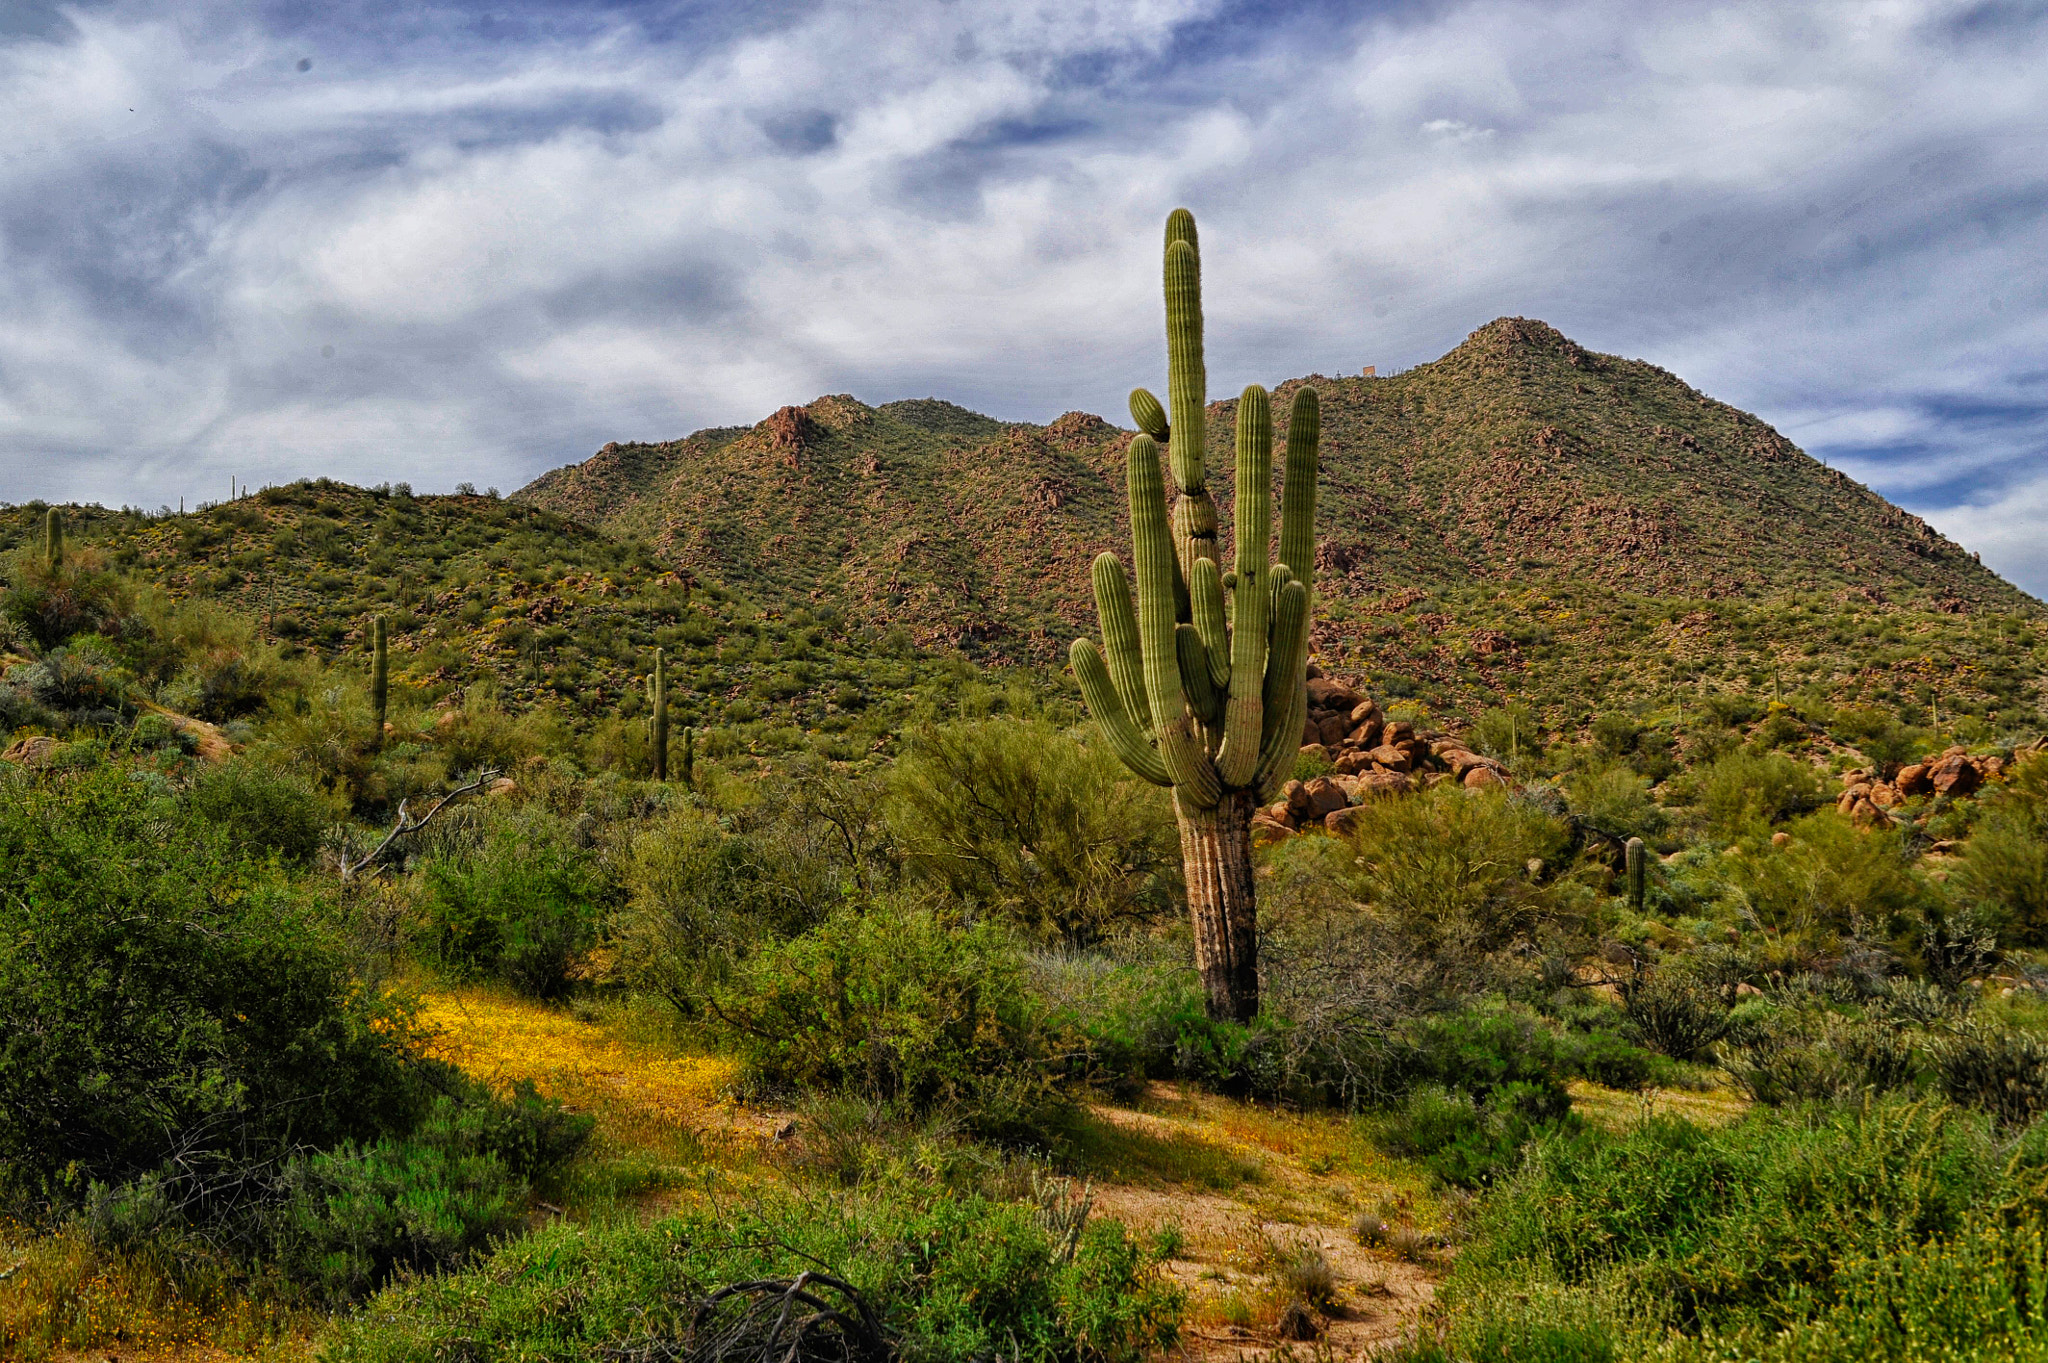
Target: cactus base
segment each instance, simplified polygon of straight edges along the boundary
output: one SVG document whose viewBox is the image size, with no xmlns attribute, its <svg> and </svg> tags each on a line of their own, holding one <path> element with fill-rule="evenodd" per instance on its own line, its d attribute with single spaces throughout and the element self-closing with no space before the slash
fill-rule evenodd
<svg viewBox="0 0 2048 1363">
<path fill-rule="evenodd" d="M 1254 791 L 1226 790 L 1216 805 L 1202 809 L 1176 792 L 1175 802 L 1198 972 L 1203 982 L 1209 1016 L 1249 1024 L 1258 1013 L 1259 997 L 1255 888 L 1249 830 L 1256 807 Z"/>
</svg>

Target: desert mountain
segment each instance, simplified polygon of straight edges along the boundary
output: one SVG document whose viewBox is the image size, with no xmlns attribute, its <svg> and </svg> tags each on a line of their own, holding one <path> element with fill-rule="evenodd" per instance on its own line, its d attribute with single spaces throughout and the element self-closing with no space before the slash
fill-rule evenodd
<svg viewBox="0 0 2048 1363">
<path fill-rule="evenodd" d="M 1789 594 L 1825 603 L 1895 604 L 1929 612 L 2034 611 L 2035 604 L 1921 520 L 1808 456 L 1761 420 L 1705 396 L 1658 366 L 1590 352 L 1541 322 L 1508 317 L 1486 325 L 1440 360 L 1385 378 L 1312 376 L 1279 384 L 1276 414 L 1297 383 L 1314 382 L 1323 396 L 1324 460 L 1318 521 L 1326 599 L 1363 605 L 1396 594 L 1482 584 L 1593 586 L 1642 596 L 1758 600 Z M 659 556 L 770 605 L 833 601 L 870 619 L 908 626 L 918 638 L 1012 661 L 1050 661 L 1091 619 L 1085 565 L 1097 551 L 1125 546 L 1122 459 L 1129 432 L 1077 411 L 1044 426 L 997 422 L 935 399 L 867 406 L 844 394 L 782 409 L 751 428 L 718 428 L 662 444 L 614 444 L 519 491 L 517 499 L 654 542 Z M 1234 399 L 1211 405 L 1211 478 L 1227 494 Z"/>
</svg>

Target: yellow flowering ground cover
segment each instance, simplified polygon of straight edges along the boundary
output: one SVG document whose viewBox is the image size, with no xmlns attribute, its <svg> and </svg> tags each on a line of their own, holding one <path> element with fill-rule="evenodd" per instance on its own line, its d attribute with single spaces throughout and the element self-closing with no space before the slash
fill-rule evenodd
<svg viewBox="0 0 2048 1363">
<path fill-rule="evenodd" d="M 602 1133 L 629 1145 L 668 1144 L 680 1133 L 732 1126 L 727 1096 L 739 1074 L 736 1063 L 716 1056 L 667 1054 L 626 1041 L 607 1026 L 516 997 L 479 990 L 428 993 L 421 998 L 417 1020 L 430 1037 L 429 1052 L 478 1079 L 502 1087 L 530 1079 L 542 1094 L 598 1116 Z"/>
</svg>

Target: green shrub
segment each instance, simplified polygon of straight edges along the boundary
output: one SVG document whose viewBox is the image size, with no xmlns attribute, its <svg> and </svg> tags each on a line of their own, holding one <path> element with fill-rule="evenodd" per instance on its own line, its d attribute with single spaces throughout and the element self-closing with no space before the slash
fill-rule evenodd
<svg viewBox="0 0 2048 1363">
<path fill-rule="evenodd" d="M 809 933 L 756 950 L 715 990 L 712 1008 L 717 1025 L 739 1049 L 760 1081 L 796 1089 L 846 1091 L 919 1110 L 953 1108 L 977 1131 L 993 1137 L 1035 1136 L 1061 1117 L 1078 1072 L 1078 1038 L 1026 986 L 1021 958 L 1011 939 L 991 924 L 962 928 L 926 910 L 884 904 L 867 911 L 843 908 Z"/>
<path fill-rule="evenodd" d="M 1527 874 L 1530 861 L 1557 864 L 1570 840 L 1563 822 L 1532 803 L 1502 794 L 1440 785 L 1409 799 L 1369 802 L 1354 825 L 1354 861 L 1337 872 L 1354 895 L 1385 917 L 1406 941 L 1425 954 L 1465 956 L 1495 951 L 1562 917 L 1565 909 L 1555 894 Z"/>
<path fill-rule="evenodd" d="M 2015 766 L 2005 786 L 1983 797 L 1986 810 L 1966 844 L 1950 883 L 1965 902 L 1975 906 L 1988 923 L 2016 945 L 2048 946 L 2048 758 L 2037 756 Z"/>
<path fill-rule="evenodd" d="M 1569 1099 L 1553 1085 L 1512 1082 L 1490 1090 L 1482 1100 L 1468 1093 L 1431 1084 L 1417 1089 L 1400 1106 L 1372 1121 L 1381 1145 L 1395 1153 L 1414 1157 L 1445 1182 L 1466 1188 L 1490 1184 L 1517 1165 L 1523 1147 L 1542 1133 L 1577 1124 L 1569 1113 Z"/>
<path fill-rule="evenodd" d="M 913 866 L 964 903 L 998 915 L 1037 935 L 1078 945 L 1092 942 L 1114 927 L 1171 910 L 1181 881 L 1177 835 L 1165 793 L 1130 777 L 1120 761 L 1105 749 L 1084 745 L 1041 721 L 1005 717 L 928 727 L 916 732 L 905 755 L 891 767 L 888 778 L 890 826 Z"/>
<path fill-rule="evenodd" d="M 703 1211 L 664 1221 L 595 1227 L 553 1226 L 506 1245 L 467 1272 L 400 1283 L 337 1326 L 328 1351 L 335 1363 L 422 1363 L 456 1353 L 481 1358 L 544 1357 L 570 1363 L 625 1357 L 694 1357 L 708 1342 L 695 1327 L 708 1294 L 733 1283 L 794 1280 L 800 1273 L 824 1271 L 853 1287 L 881 1329 L 888 1351 L 905 1359 L 1015 1358 L 1057 1363 L 1134 1363 L 1177 1338 L 1181 1298 L 1115 1220 L 1093 1220 L 1068 1252 L 1028 1205 L 910 1190 L 879 1190 L 812 1201 L 772 1193 L 728 1214 Z M 741 1348 L 782 1357 L 789 1337 L 774 1334 L 772 1309 L 745 1323 L 722 1311 L 702 1318 L 711 1330 L 743 1328 Z"/>
<path fill-rule="evenodd" d="M 455 1268 L 494 1237 L 524 1228 L 529 1179 L 551 1173 L 579 1150 L 591 1131 L 591 1118 L 572 1115 L 523 1084 L 506 1101 L 449 1073 L 441 1077 L 445 1087 L 413 1130 L 362 1144 L 347 1140 L 334 1149 L 295 1152 L 281 1163 L 227 1161 L 208 1171 L 182 1159 L 120 1186 L 94 1185 L 77 1220 L 94 1244 L 117 1252 L 178 1251 L 195 1240 L 260 1277 L 278 1296 L 333 1306 L 361 1297 L 400 1273 Z"/>
<path fill-rule="evenodd" d="M 409 1028 L 388 998 L 356 987 L 348 958 L 324 927 L 324 916 L 269 873 L 239 860 L 218 839 L 162 821 L 145 786 L 110 768 L 39 783 L 0 767 L 0 1162 L 34 1198 L 73 1199 L 92 1181 L 117 1184 L 155 1169 L 175 1151 L 196 1162 L 218 1152 L 258 1161 L 294 1147 L 372 1136 L 404 1124 L 417 1105 Z"/>
<path fill-rule="evenodd" d="M 555 822 L 537 813 L 496 822 L 479 851 L 431 861 L 426 874 L 431 891 L 422 945 L 439 966 L 457 977 L 497 979 L 532 997 L 553 998 L 566 991 L 575 962 L 594 943 L 601 909 L 610 892 L 591 855 L 573 845 Z"/>
<path fill-rule="evenodd" d="M 1439 1298 L 1447 1310 L 1446 1350 L 1456 1357 L 1484 1357 L 1478 1346 L 1533 1319 L 1578 1320 L 1630 1357 L 1921 1360 L 2020 1357 L 2040 1336 L 2048 1214 L 2038 1196 L 2039 1164 L 2015 1159 L 1981 1119 L 1936 1105 L 1879 1100 L 1865 1110 L 1756 1111 L 1735 1126 L 1711 1131 L 1674 1119 L 1653 1119 L 1616 1138 L 1585 1130 L 1538 1139 L 1519 1170 L 1485 1202 Z"/>
<path fill-rule="evenodd" d="M 1828 948 L 1842 935 L 1860 932 L 1885 938 L 1906 934 L 1936 900 L 1914 866 L 1916 854 L 1900 828 L 1863 830 L 1829 812 L 1798 819 L 1788 826 L 1789 841 L 1781 847 L 1766 846 L 1726 860 L 1722 869 L 1737 900 L 1757 922 L 1777 932 L 1798 934 L 1814 946 Z"/>
<path fill-rule="evenodd" d="M 1723 1044 L 1722 1062 L 1736 1085 L 1757 1102 L 1774 1106 L 1791 1102 L 1848 1100 L 1867 1091 L 1882 1092 L 1911 1084 L 1918 1068 L 1918 1053 L 1911 1037 L 1892 1022 L 1851 1019 L 1832 1012 L 1814 1016 L 1787 1009 L 1772 1011 L 1760 1024 L 1744 1028 L 1741 1040 Z"/>
<path fill-rule="evenodd" d="M 1776 823 L 1816 807 L 1823 796 L 1820 778 L 1810 765 L 1780 753 L 1759 754 L 1739 750 L 1718 758 L 1705 773 L 1700 804 L 1716 834 L 1732 837 L 1756 822 Z"/>
<path fill-rule="evenodd" d="M 1622 985 L 1623 1011 L 1631 1030 L 1649 1047 L 1675 1060 L 1692 1061 L 1705 1058 L 1715 1043 L 1727 1034 L 1730 1024 L 1731 1001 L 1724 991 L 1699 979 L 1682 969 L 1665 967 L 1636 976 Z"/>
<path fill-rule="evenodd" d="M 1931 1048 L 1936 1080 L 1942 1092 L 1953 1102 L 1983 1110 L 2007 1125 L 2024 1125 L 2048 1110 L 2048 1037 L 1989 1023 L 1967 1022 L 1956 1026 L 1951 1034 L 1938 1040 Z"/>
<path fill-rule="evenodd" d="M 309 865 L 318 853 L 329 818 L 329 810 L 318 792 L 301 780 L 251 760 L 240 759 L 201 772 L 186 797 L 186 806 L 196 818 L 219 830 L 230 843 L 253 857 L 274 853 L 289 864 Z"/>
</svg>

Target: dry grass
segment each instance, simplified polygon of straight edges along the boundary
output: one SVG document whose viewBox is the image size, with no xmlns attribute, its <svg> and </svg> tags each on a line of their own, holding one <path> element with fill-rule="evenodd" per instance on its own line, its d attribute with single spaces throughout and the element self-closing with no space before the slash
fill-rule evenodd
<svg viewBox="0 0 2048 1363">
<path fill-rule="evenodd" d="M 1750 1107 L 1747 1100 L 1724 1089 L 1703 1093 L 1680 1090 L 1650 1089 L 1638 1094 L 1611 1089 L 1580 1080 L 1569 1087 L 1573 1111 L 1591 1123 L 1611 1132 L 1620 1133 L 1653 1116 L 1677 1115 L 1704 1127 L 1720 1127 L 1736 1120 Z"/>
</svg>

